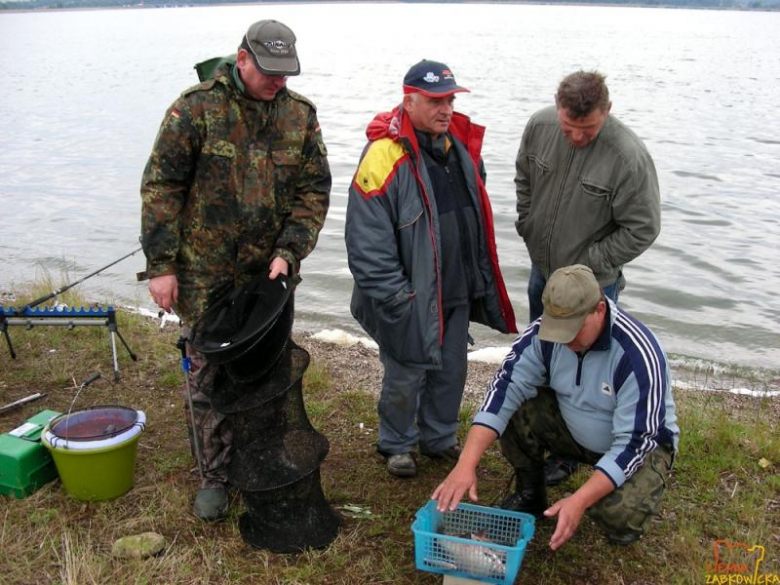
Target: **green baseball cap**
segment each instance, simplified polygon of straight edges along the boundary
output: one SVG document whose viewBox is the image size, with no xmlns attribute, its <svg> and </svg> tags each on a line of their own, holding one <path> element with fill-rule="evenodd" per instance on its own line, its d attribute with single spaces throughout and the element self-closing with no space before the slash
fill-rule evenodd
<svg viewBox="0 0 780 585">
<path fill-rule="evenodd" d="M 548 278 L 542 297 L 544 310 L 539 331 L 540 339 L 551 342 L 565 344 L 571 342 L 581 329 L 587 315 L 593 311 L 602 297 L 601 289 L 591 269 L 587 266 L 578 264 L 558 269 Z"/>
<path fill-rule="evenodd" d="M 251 25 L 246 34 L 242 46 L 248 47 L 260 71 L 266 75 L 277 75 L 294 76 L 300 74 L 300 67 L 295 46 L 296 37 L 292 30 L 281 22 L 274 20 L 261 20 Z"/>
</svg>

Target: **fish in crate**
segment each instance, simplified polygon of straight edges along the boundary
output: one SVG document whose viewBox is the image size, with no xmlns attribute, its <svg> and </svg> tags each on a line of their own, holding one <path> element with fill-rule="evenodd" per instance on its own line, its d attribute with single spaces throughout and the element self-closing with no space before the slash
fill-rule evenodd
<svg viewBox="0 0 780 585">
<path fill-rule="evenodd" d="M 533 536 L 534 526 L 534 516 L 522 513 L 461 503 L 454 511 L 438 512 L 435 501 L 431 501 L 418 511 L 412 529 L 415 535 L 415 555 L 417 568 L 425 571 L 477 579 L 487 582 L 509 584 L 513 583 L 517 575 L 527 544 Z"/>
</svg>

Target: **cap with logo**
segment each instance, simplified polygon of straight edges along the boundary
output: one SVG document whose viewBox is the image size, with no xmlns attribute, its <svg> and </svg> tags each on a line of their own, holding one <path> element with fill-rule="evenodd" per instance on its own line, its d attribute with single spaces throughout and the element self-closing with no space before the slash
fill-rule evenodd
<svg viewBox="0 0 780 585">
<path fill-rule="evenodd" d="M 300 74 L 300 66 L 295 48 L 296 37 L 292 30 L 282 23 L 275 20 L 261 20 L 251 25 L 248 30 L 242 43 L 242 47 L 247 49 L 251 53 L 258 68 L 264 75 L 277 75 L 294 76 Z"/>
<path fill-rule="evenodd" d="M 435 98 L 444 97 L 460 92 L 469 92 L 469 90 L 456 84 L 454 76 L 448 66 L 442 63 L 428 60 L 422 60 L 410 68 L 403 80 L 404 94 L 421 93 L 426 96 Z"/>
<path fill-rule="evenodd" d="M 540 339 L 551 342 L 565 344 L 571 342 L 579 332 L 586 318 L 596 307 L 602 296 L 601 289 L 591 269 L 584 265 L 574 265 L 557 269 L 547 281 L 542 297 L 544 310 L 539 331 Z"/>
</svg>

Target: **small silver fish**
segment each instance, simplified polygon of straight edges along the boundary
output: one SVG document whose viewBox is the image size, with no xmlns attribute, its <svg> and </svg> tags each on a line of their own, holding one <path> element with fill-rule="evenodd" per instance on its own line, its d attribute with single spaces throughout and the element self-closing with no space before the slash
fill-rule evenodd
<svg viewBox="0 0 780 585">
<path fill-rule="evenodd" d="M 502 551 L 497 551 L 478 544 L 473 544 L 443 539 L 438 539 L 438 544 L 447 557 L 444 561 L 453 563 L 459 571 L 476 576 L 496 578 L 503 578 L 506 572 L 506 553 Z M 484 532 L 479 532 L 452 536 L 479 542 L 492 543 L 485 537 Z"/>
</svg>

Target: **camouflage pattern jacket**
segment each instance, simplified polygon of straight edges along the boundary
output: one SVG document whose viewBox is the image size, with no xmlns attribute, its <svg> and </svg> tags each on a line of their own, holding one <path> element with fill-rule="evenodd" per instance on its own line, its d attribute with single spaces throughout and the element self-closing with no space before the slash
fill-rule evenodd
<svg viewBox="0 0 780 585">
<path fill-rule="evenodd" d="M 166 113 L 142 178 L 142 241 L 148 269 L 138 277 L 142 279 L 175 273 L 179 284 L 179 296 L 175 308 L 186 324 L 192 324 L 227 286 L 244 284 L 249 275 L 266 269 L 275 256 L 286 260 L 296 281 L 301 260 L 311 253 L 326 217 L 331 183 L 331 175 L 314 105 L 304 97 L 283 88 L 271 103 L 248 99 L 235 84 L 230 64 L 219 67 L 214 77 L 183 92 Z"/>
</svg>

